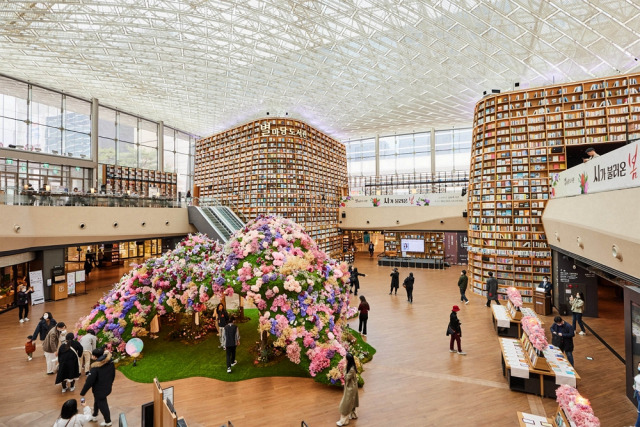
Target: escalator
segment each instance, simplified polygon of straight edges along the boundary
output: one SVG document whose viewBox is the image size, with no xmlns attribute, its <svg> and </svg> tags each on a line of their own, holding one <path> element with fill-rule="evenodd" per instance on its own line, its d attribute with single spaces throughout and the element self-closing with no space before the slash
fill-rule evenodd
<svg viewBox="0 0 640 427">
<path fill-rule="evenodd" d="M 225 207 L 215 206 L 206 206 L 202 207 L 194 206 L 189 206 L 188 211 L 189 223 L 195 226 L 197 230 L 212 239 L 225 243 L 236 230 L 245 226 L 231 210 Z"/>
</svg>

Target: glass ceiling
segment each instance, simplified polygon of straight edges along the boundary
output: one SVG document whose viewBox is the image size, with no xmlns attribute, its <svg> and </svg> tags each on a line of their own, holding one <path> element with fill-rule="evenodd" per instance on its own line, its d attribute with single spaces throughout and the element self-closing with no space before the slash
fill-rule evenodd
<svg viewBox="0 0 640 427">
<path fill-rule="evenodd" d="M 516 81 L 524 88 L 640 70 L 640 3 L 636 1 L 530 0 L 377 0 L 244 0 L 240 1 L 100 0 L 32 1 L 10 0 L 0 7 L 0 73 L 87 98 L 99 98 L 99 102 L 200 135 L 207 135 L 264 115 L 288 115 L 304 120 L 337 138 L 355 138 L 380 133 L 407 132 L 434 127 L 469 126 L 474 106 L 486 89 L 510 90 Z"/>
</svg>

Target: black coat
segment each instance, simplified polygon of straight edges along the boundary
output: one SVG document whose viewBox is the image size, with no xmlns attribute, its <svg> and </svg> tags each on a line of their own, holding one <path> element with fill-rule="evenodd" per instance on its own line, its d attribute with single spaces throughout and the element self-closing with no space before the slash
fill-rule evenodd
<svg viewBox="0 0 640 427">
<path fill-rule="evenodd" d="M 111 359 L 111 352 L 105 351 L 104 355 L 91 364 L 91 370 L 79 395 L 84 396 L 90 388 L 91 388 L 95 398 L 106 398 L 111 393 L 113 384 L 115 377 L 115 366 Z"/>
<path fill-rule="evenodd" d="M 408 291 L 413 291 L 414 281 L 415 280 L 413 276 L 409 276 L 404 280 L 403 285 L 407 290 Z"/>
<path fill-rule="evenodd" d="M 350 282 L 357 290 L 360 286 L 359 285 L 359 276 L 364 276 L 366 275 L 358 272 L 355 269 L 351 274 Z"/>
<path fill-rule="evenodd" d="M 487 296 L 488 300 L 498 300 L 498 280 L 492 277 L 487 280 Z"/>
<path fill-rule="evenodd" d="M 391 287 L 394 288 L 399 288 L 399 272 L 395 271 L 396 272 L 391 273 L 390 276 L 392 278 L 391 283 Z"/>
<path fill-rule="evenodd" d="M 552 345 L 557 346 L 561 350 L 565 352 L 573 352 L 574 348 L 573 337 L 575 336 L 575 332 L 572 326 L 565 321 L 562 325 L 558 325 L 554 323 L 551 327 L 552 337 Z M 562 336 L 558 335 L 562 332 Z"/>
<path fill-rule="evenodd" d="M 452 311 L 450 315 L 450 322 L 449 322 L 446 335 L 450 335 L 450 329 L 458 333 L 459 336 L 461 336 L 461 324 L 458 318 L 457 317 L 457 313 L 453 311 Z"/>
<path fill-rule="evenodd" d="M 58 351 L 58 360 L 59 366 L 55 384 L 59 384 L 65 380 L 75 380 L 80 377 L 79 364 L 78 359 L 79 361 L 78 355 L 72 346 L 62 345 Z"/>
<path fill-rule="evenodd" d="M 50 322 L 48 326 L 45 320 L 41 319 L 36 327 L 35 331 L 32 335 L 34 340 L 39 336 L 41 341 L 45 339 L 49 331 L 56 326 L 57 322 L 53 318 L 49 318 Z"/>
</svg>

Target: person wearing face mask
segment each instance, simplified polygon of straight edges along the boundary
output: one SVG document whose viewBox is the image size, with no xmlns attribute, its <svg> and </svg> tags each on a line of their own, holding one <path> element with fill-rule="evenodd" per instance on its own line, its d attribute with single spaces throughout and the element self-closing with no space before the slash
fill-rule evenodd
<svg viewBox="0 0 640 427">
<path fill-rule="evenodd" d="M 44 341 L 48 333 L 51 329 L 55 327 L 56 323 L 57 323 L 50 312 L 45 312 L 39 322 L 34 331 L 32 335 L 35 341 L 39 337 L 40 341 Z"/>
<path fill-rule="evenodd" d="M 637 410 L 638 414 L 637 419 L 635 425 L 635 427 L 640 427 L 640 364 L 639 362 L 637 369 L 638 369 L 638 373 L 634 378 L 634 383 L 633 387 L 634 391 L 634 396 L 637 402 Z"/>
<path fill-rule="evenodd" d="M 65 322 L 58 322 L 56 327 L 51 329 L 43 342 L 43 348 L 47 365 L 47 374 L 50 375 L 54 374 L 57 366 L 57 362 L 56 360 L 58 348 L 61 341 L 65 339 L 60 337 L 65 337 L 67 332 Z"/>
</svg>

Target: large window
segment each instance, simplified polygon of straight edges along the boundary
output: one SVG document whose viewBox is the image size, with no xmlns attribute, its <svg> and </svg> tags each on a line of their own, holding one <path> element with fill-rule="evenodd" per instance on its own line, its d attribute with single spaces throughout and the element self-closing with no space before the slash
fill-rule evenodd
<svg viewBox="0 0 640 427">
<path fill-rule="evenodd" d="M 431 132 L 425 132 L 379 137 L 379 150 L 377 154 L 379 161 L 379 176 L 427 173 L 461 171 L 468 171 L 470 160 L 471 128 L 435 131 L 435 152 L 431 148 Z M 376 156 L 374 138 L 345 142 L 347 152 L 348 172 L 350 177 L 375 175 L 375 164 Z M 435 156 L 436 170 L 431 170 L 431 156 Z"/>
<path fill-rule="evenodd" d="M 163 136 L 164 142 L 164 171 L 177 173 L 177 191 L 183 194 L 191 190 L 193 183 L 193 169 L 196 137 L 173 129 L 165 127 Z"/>
</svg>

